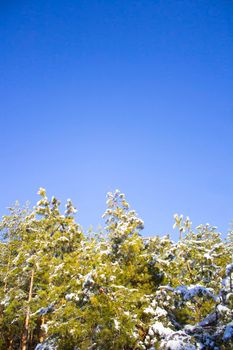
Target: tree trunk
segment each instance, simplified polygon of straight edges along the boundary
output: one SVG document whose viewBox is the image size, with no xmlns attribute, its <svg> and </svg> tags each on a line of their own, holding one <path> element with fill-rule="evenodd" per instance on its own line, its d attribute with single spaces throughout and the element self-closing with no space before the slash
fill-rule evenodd
<svg viewBox="0 0 233 350">
<path fill-rule="evenodd" d="M 7 350 L 12 350 L 13 348 L 13 336 L 11 336 L 9 340 L 9 344 L 7 348 Z"/>
<path fill-rule="evenodd" d="M 36 347 L 33 347 L 33 342 L 34 334 L 33 329 L 30 333 L 29 335 L 28 333 L 28 339 L 29 349 L 33 349 Z"/>
<path fill-rule="evenodd" d="M 31 271 L 30 284 L 28 298 L 28 304 L 26 312 L 25 322 L 24 323 L 24 329 L 21 340 L 21 350 L 27 350 L 28 340 L 28 334 L 30 315 L 30 303 L 32 298 L 32 294 L 34 278 L 34 269 Z"/>
<path fill-rule="evenodd" d="M 44 331 L 41 330 L 41 329 L 45 322 L 44 316 L 42 316 L 41 319 L 40 330 L 40 334 L 39 339 L 40 343 L 42 343 L 44 339 Z"/>
</svg>

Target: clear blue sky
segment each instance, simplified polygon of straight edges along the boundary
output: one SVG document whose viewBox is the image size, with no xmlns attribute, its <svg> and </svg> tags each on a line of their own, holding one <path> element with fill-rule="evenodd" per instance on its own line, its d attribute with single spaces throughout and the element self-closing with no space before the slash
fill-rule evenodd
<svg viewBox="0 0 233 350">
<path fill-rule="evenodd" d="M 101 216 L 105 209 L 105 192 L 118 188 L 125 193 L 132 206 L 145 221 L 144 233 L 148 235 L 170 233 L 176 238 L 178 234 L 172 233 L 173 215 L 176 211 L 190 216 L 195 225 L 208 222 L 226 232 L 233 215 L 233 2 L 228 0 L 204 1 L 171 1 L 69 0 L 16 1 L 0 1 L 0 109 L 1 127 L 0 150 L 0 213 L 5 215 L 7 207 L 17 199 L 23 204 L 28 199 L 33 205 L 37 200 L 36 192 L 40 186 L 47 188 L 49 195 L 55 195 L 61 199 L 72 198 L 79 210 L 77 220 L 85 227 L 101 223 Z"/>
</svg>

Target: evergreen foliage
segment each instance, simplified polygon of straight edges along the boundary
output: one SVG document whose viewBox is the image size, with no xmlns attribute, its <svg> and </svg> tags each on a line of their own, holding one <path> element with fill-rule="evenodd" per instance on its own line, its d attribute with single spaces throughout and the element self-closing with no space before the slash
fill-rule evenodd
<svg viewBox="0 0 233 350">
<path fill-rule="evenodd" d="M 180 238 L 179 242 L 173 242 L 169 236 L 146 238 L 140 235 L 144 223 L 129 206 L 124 195 L 118 191 L 107 194 L 107 209 L 103 216 L 106 221 L 106 226 L 102 233 L 85 235 L 73 216 L 76 212 L 71 200 L 67 201 L 65 213 L 60 213 L 60 202 L 53 196 L 50 201 L 42 187 L 38 192 L 40 199 L 33 209 L 20 208 L 18 204 L 10 210 L 9 216 L 3 216 L 0 226 L 1 235 L 0 250 L 0 350 L 166 350 L 233 350 L 233 247 L 232 230 L 224 241 L 214 227 L 207 225 L 200 225 L 193 231 L 190 219 L 174 214 L 174 227 L 179 229 Z"/>
</svg>

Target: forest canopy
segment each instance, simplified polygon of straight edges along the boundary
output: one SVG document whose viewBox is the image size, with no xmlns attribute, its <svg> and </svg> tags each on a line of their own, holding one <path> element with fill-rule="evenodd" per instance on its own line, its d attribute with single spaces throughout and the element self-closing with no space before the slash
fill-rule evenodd
<svg viewBox="0 0 233 350">
<path fill-rule="evenodd" d="M 227 238 L 223 239 L 217 229 L 207 224 L 193 228 L 190 219 L 174 214 L 174 228 L 179 230 L 179 241 L 175 242 L 168 236 L 158 236 L 147 238 L 140 234 L 144 224 L 135 211 L 131 209 L 124 195 L 118 191 L 107 194 L 107 208 L 103 216 L 106 223 L 103 229 L 96 233 L 91 232 L 85 233 L 75 218 L 76 211 L 71 200 L 67 200 L 65 213 L 60 212 L 60 202 L 56 197 L 48 198 L 45 189 L 40 188 L 39 193 L 40 199 L 33 209 L 17 205 L 9 209 L 9 215 L 3 216 L 0 225 L 1 234 L 0 249 L 0 350 L 7 350 L 158 350 L 222 350 L 233 350 L 233 232 L 229 232 Z"/>
</svg>

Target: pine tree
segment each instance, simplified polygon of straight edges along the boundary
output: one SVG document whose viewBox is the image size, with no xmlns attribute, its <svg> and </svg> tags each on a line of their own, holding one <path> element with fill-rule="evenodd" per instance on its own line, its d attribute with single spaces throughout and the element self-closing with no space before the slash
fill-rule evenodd
<svg viewBox="0 0 233 350">
<path fill-rule="evenodd" d="M 233 346 L 233 282 L 232 241 L 230 232 L 227 240 L 223 240 L 215 227 L 208 225 L 201 225 L 193 230 L 190 219 L 175 214 L 175 227 L 179 229 L 180 238 L 178 242 L 173 242 L 169 236 L 146 238 L 139 235 L 144 223 L 129 206 L 124 195 L 118 191 L 107 194 L 107 209 L 104 215 L 106 222 L 105 231 L 84 236 L 80 225 L 75 222 L 75 210 L 71 200 L 67 201 L 65 213 L 60 213 L 60 202 L 54 197 L 48 199 L 45 189 L 39 189 L 40 200 L 32 210 L 16 206 L 10 209 L 10 214 L 2 219 L 0 226 L 1 231 L 0 254 L 0 350 L 121 350 L 211 350 L 231 350 Z"/>
</svg>

